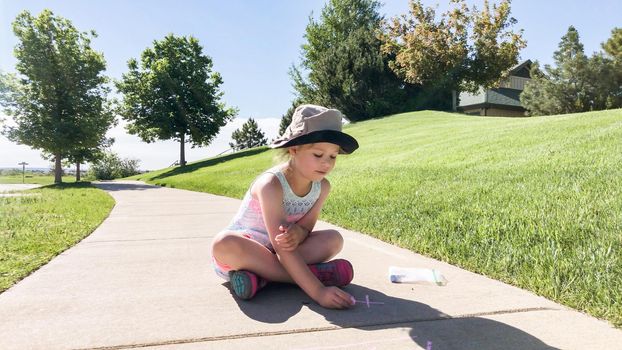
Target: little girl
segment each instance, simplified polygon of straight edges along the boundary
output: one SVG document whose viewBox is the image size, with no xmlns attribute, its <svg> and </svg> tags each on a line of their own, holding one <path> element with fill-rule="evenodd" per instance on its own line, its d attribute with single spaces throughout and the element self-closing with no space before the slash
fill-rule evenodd
<svg viewBox="0 0 622 350">
<path fill-rule="evenodd" d="M 343 239 L 339 232 L 332 230 L 312 231 L 330 190 L 330 184 L 325 177 L 333 168 L 338 154 L 349 154 L 358 148 L 358 142 L 352 137 L 342 132 L 342 115 L 338 110 L 312 105 L 300 105 L 294 112 L 291 123 L 282 136 L 273 142 L 270 148 L 286 148 L 290 160 L 268 170 L 257 178 L 245 195 L 241 207 L 230 225 L 215 237 L 212 246 L 212 256 L 216 273 L 230 282 L 234 293 L 242 299 L 250 299 L 269 281 L 296 283 L 312 298 L 325 308 L 347 308 L 354 304 L 352 296 L 338 288 L 349 284 L 353 277 L 353 266 L 345 259 L 330 260 L 342 250 Z"/>
</svg>

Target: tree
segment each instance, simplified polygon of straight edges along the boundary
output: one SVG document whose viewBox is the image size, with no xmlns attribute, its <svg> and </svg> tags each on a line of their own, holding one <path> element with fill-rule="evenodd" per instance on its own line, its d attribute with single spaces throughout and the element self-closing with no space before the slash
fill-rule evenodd
<svg viewBox="0 0 622 350">
<path fill-rule="evenodd" d="M 554 83 L 547 74 L 540 69 L 539 63 L 536 60 L 532 65 L 530 75 L 531 79 L 524 89 L 520 96 L 521 105 L 527 110 L 529 115 L 542 115 L 553 114 L 560 110 L 561 110 L 556 96 L 559 93 Z"/>
<path fill-rule="evenodd" d="M 401 111 L 406 107 L 411 85 L 403 83 L 389 68 L 387 61 L 380 51 L 381 43 L 379 36 L 382 17 L 378 14 L 379 2 L 375 0 L 330 0 L 325 6 L 318 21 L 310 17 L 305 36 L 306 40 L 301 49 L 302 62 L 299 67 L 292 66 L 290 74 L 299 97 L 305 101 L 339 109 L 349 120 L 357 121 Z M 308 71 L 308 77 L 302 74 Z"/>
<path fill-rule="evenodd" d="M 559 49 L 555 51 L 553 56 L 556 67 L 545 69 L 554 77 L 554 81 L 562 84 L 556 84 L 559 90 L 558 96 L 561 108 L 560 113 L 568 113 L 586 111 L 590 110 L 589 97 L 587 93 L 587 84 L 588 78 L 587 74 L 588 58 L 584 52 L 584 47 L 580 40 L 578 31 L 571 25 L 566 34 L 562 38 L 559 44 Z"/>
<path fill-rule="evenodd" d="M 197 39 L 193 37 L 176 37 L 171 34 L 160 41 L 154 41 L 153 48 L 146 49 L 141 55 L 140 63 L 133 58 L 128 61 L 129 72 L 123 75 L 122 80 L 116 83 L 117 88 L 123 95 L 123 101 L 118 111 L 128 123 L 127 130 L 132 134 L 137 135 L 144 141 L 149 143 L 158 140 L 172 139 L 180 142 L 180 165 L 185 166 L 185 145 L 186 139 L 194 146 L 209 145 L 221 128 L 237 113 L 235 109 L 227 108 L 221 100 L 223 93 L 218 89 L 223 82 L 220 74 L 212 70 L 213 64 L 209 56 L 204 55 Z"/>
<path fill-rule="evenodd" d="M 10 99 L 8 96 L 11 92 L 10 85 L 11 76 L 0 71 L 0 101 L 6 101 Z"/>
<path fill-rule="evenodd" d="M 290 107 L 282 117 L 280 122 L 278 136 L 282 136 L 285 131 L 290 124 L 295 110 L 299 105 L 303 104 L 302 100 L 300 99 L 295 99 Z"/>
<path fill-rule="evenodd" d="M 589 110 L 601 110 L 605 109 L 618 108 L 622 107 L 622 66 L 615 61 L 601 53 L 596 53 L 588 59 L 585 77 L 586 81 L 586 94 L 589 100 Z"/>
<path fill-rule="evenodd" d="M 383 52 L 393 58 L 388 63 L 393 71 L 406 82 L 439 89 L 453 90 L 454 102 L 459 91 L 475 92 L 481 87 L 492 87 L 499 84 L 504 78 L 509 69 L 518 63 L 518 52 L 527 45 L 522 37 L 522 31 L 515 33 L 509 28 L 517 22 L 510 15 L 510 0 L 504 0 L 490 9 L 489 2 L 485 0 L 483 9 L 479 11 L 475 6 L 470 10 L 464 0 L 452 0 L 453 7 L 442 15 L 437 22 L 435 9 L 431 7 L 425 8 L 420 0 L 411 0 L 409 14 L 392 19 L 382 37 L 384 41 L 382 48 Z"/>
<path fill-rule="evenodd" d="M 4 133 L 12 141 L 26 145 L 54 156 L 55 164 L 55 183 L 61 183 L 61 161 L 77 149 L 87 149 L 97 147 L 106 131 L 114 122 L 114 116 L 106 108 L 106 97 L 109 90 L 105 85 L 107 79 L 103 74 L 105 67 L 103 55 L 93 50 L 90 46 L 91 39 L 97 36 L 93 30 L 90 34 L 78 32 L 69 20 L 56 16 L 50 10 L 45 10 L 36 18 L 26 11 L 20 13 L 13 23 L 13 31 L 20 41 L 14 51 L 18 62 L 15 69 L 22 75 L 10 84 L 10 93 L 3 93 L 2 103 L 17 126 L 5 128 Z"/>
<path fill-rule="evenodd" d="M 228 143 L 233 150 L 238 151 L 244 149 L 262 146 L 267 144 L 267 140 L 264 133 L 259 129 L 258 125 L 253 118 L 249 118 L 249 120 L 243 124 L 241 128 L 233 132 L 232 137 L 235 143 Z"/>
<path fill-rule="evenodd" d="M 102 159 L 105 153 L 104 150 L 112 146 L 114 142 L 114 138 L 110 138 L 102 137 L 101 141 L 95 147 L 89 148 L 85 148 L 77 149 L 71 152 L 68 158 L 73 164 L 76 164 L 76 182 L 79 182 L 81 178 L 80 167 L 81 164 L 89 162 L 90 163 L 94 163 Z"/>
<path fill-rule="evenodd" d="M 602 47 L 605 52 L 605 56 L 610 60 L 611 66 L 609 74 L 605 72 L 610 79 L 610 84 L 611 88 L 609 92 L 608 102 L 606 108 L 618 108 L 622 107 L 622 28 L 614 28 L 610 37 L 606 42 L 602 44 Z"/>
<path fill-rule="evenodd" d="M 13 92 L 17 90 L 15 86 L 16 82 L 14 75 L 4 73 L 0 70 L 0 106 L 9 107 L 13 102 L 15 98 Z M 2 126 L 4 122 L 4 119 L 0 119 L 0 126 Z"/>
<path fill-rule="evenodd" d="M 622 28 L 613 28 L 611 37 L 606 42 L 601 45 L 603 49 L 608 56 L 615 61 L 622 63 Z"/>
<path fill-rule="evenodd" d="M 545 65 L 543 72 L 537 72 L 539 65 L 535 64 L 532 68 L 532 79 L 521 94 L 521 102 L 531 115 L 543 115 L 573 113 L 607 108 L 608 95 L 607 91 L 611 89 L 611 62 L 601 55 L 594 55 L 591 59 L 586 56 L 577 31 L 574 27 L 570 26 L 566 34 L 562 37 L 557 50 L 553 55 L 555 66 Z"/>
<path fill-rule="evenodd" d="M 67 156 L 67 158 L 71 163 L 76 165 L 76 181 L 80 181 L 81 175 L 80 168 L 81 164 L 97 161 L 103 157 L 105 150 L 110 148 L 114 143 L 114 138 L 107 138 L 106 133 L 109 128 L 117 124 L 112 115 L 112 108 L 108 105 L 106 105 L 105 112 L 114 120 L 112 125 L 107 125 L 100 122 L 91 124 L 88 132 L 94 133 L 90 137 L 94 140 L 98 140 L 90 146 L 79 147 L 71 150 Z"/>
</svg>

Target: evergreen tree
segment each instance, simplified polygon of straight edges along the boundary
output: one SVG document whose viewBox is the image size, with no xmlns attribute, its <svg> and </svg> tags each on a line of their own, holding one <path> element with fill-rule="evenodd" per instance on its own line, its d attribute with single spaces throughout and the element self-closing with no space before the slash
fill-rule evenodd
<svg viewBox="0 0 622 350">
<path fill-rule="evenodd" d="M 375 0 L 330 0 L 323 9 L 317 22 L 311 17 L 306 28 L 306 41 L 302 46 L 302 61 L 299 67 L 293 66 L 290 73 L 300 98 L 307 102 L 339 109 L 349 120 L 356 121 L 383 115 L 406 109 L 410 85 L 405 84 L 392 73 L 380 50 L 382 43 L 379 38 L 382 18 L 378 13 L 380 3 Z M 308 71 L 308 76 L 303 76 L 302 71 Z"/>
<path fill-rule="evenodd" d="M 610 62 L 611 67 L 608 72 L 605 72 L 609 78 L 609 82 L 610 86 L 609 95 L 607 98 L 606 108 L 622 108 L 622 28 L 614 28 L 610 37 L 606 42 L 602 44 L 602 47 L 605 52 L 605 56 Z"/>
<path fill-rule="evenodd" d="M 115 84 L 124 97 L 118 112 L 129 122 L 127 128 L 129 133 L 137 135 L 145 142 L 172 139 L 180 143 L 180 165 L 185 166 L 185 144 L 187 139 L 193 146 L 209 145 L 219 131 L 236 113 L 235 109 L 226 107 L 221 100 L 223 94 L 219 89 L 223 82 L 220 74 L 212 70 L 213 64 L 209 56 L 204 55 L 197 39 L 190 37 L 176 37 L 171 34 L 160 41 L 154 41 L 153 48 L 148 48 L 142 53 L 140 64 L 135 58 L 128 61 L 129 72 L 123 75 L 123 79 Z"/>
<path fill-rule="evenodd" d="M 567 32 L 562 38 L 559 44 L 559 48 L 554 54 L 555 67 L 545 65 L 543 73 L 538 71 L 538 65 L 534 64 L 532 71 L 532 79 L 521 94 L 521 102 L 531 115 L 543 115 L 571 113 L 622 107 L 622 94 L 620 72 L 616 66 L 614 44 L 609 42 L 610 46 L 605 43 L 603 47 L 609 47 L 608 57 L 598 53 L 589 58 L 585 55 L 577 30 L 571 25 Z M 616 33 L 615 29 L 611 40 L 616 40 Z"/>
<path fill-rule="evenodd" d="M 530 73 L 531 80 L 526 85 L 520 96 L 521 105 L 528 111 L 529 115 L 537 116 L 542 115 L 554 114 L 561 110 L 557 96 L 558 93 L 555 84 L 549 76 L 540 69 L 539 63 L 536 60 L 532 65 Z"/>
<path fill-rule="evenodd" d="M 19 41 L 14 51 L 18 62 L 16 68 L 20 75 L 18 79 L 4 78 L 4 89 L 1 102 L 17 126 L 5 128 L 4 132 L 10 140 L 40 150 L 45 154 L 53 155 L 55 162 L 55 183 L 61 183 L 61 161 L 79 149 L 92 149 L 97 148 L 106 132 L 113 124 L 115 119 L 106 103 L 106 97 L 109 90 L 105 85 L 107 79 L 103 74 L 105 67 L 105 62 L 102 54 L 94 51 L 90 46 L 91 38 L 97 37 L 93 30 L 90 34 L 78 32 L 69 20 L 56 16 L 49 10 L 44 10 L 38 17 L 34 17 L 27 11 L 20 13 L 13 23 L 13 30 Z"/>
<path fill-rule="evenodd" d="M 622 28 L 613 28 L 611 37 L 606 42 L 601 45 L 603 49 L 608 56 L 615 61 L 622 63 Z"/>
<path fill-rule="evenodd" d="M 622 107 L 622 73 L 620 70 L 622 66 L 617 65 L 615 61 L 607 57 L 601 53 L 596 53 L 588 59 L 588 63 L 586 77 L 587 92 L 590 105 L 590 110 L 601 110 L 605 109 L 618 108 Z"/>
<path fill-rule="evenodd" d="M 233 132 L 232 136 L 231 136 L 234 142 L 229 144 L 234 151 L 238 151 L 244 149 L 257 147 L 267 145 L 267 140 L 264 133 L 259 129 L 258 125 L 252 117 L 248 121 L 243 124 L 241 128 Z"/>
<path fill-rule="evenodd" d="M 302 101 L 299 99 L 295 99 L 297 100 L 293 101 L 291 106 L 281 118 L 278 135 L 281 136 L 285 131 L 290 124 L 292 119 L 293 114 L 295 110 L 298 106 L 302 104 Z"/>
<path fill-rule="evenodd" d="M 584 47 L 580 40 L 578 31 L 572 26 L 570 26 L 567 33 L 563 36 L 559 45 L 559 49 L 555 51 L 553 56 L 556 68 L 547 67 L 547 71 L 554 79 L 558 90 L 556 95 L 559 99 L 560 113 L 567 113 L 587 111 L 590 110 L 589 96 L 587 83 L 589 78 L 587 74 L 588 59 L 584 52 Z"/>
</svg>

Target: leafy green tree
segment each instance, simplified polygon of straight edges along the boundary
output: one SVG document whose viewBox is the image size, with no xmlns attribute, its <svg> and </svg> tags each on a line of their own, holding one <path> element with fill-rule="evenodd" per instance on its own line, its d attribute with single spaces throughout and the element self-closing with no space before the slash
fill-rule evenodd
<svg viewBox="0 0 622 350">
<path fill-rule="evenodd" d="M 7 107 L 11 105 L 14 100 L 13 92 L 17 89 L 13 86 L 16 84 L 16 80 L 14 76 L 10 74 L 4 73 L 0 70 L 0 106 Z M 5 120 L 0 118 L 0 126 L 2 126 Z"/>
<path fill-rule="evenodd" d="M 262 146 L 267 144 L 267 139 L 265 138 L 265 134 L 261 131 L 256 122 L 253 118 L 249 118 L 249 120 L 243 124 L 241 128 L 233 132 L 232 136 L 231 136 L 234 142 L 229 144 L 232 149 L 236 151 L 244 149 Z"/>
<path fill-rule="evenodd" d="M 485 0 L 483 9 L 479 11 L 475 6 L 470 10 L 464 0 L 452 0 L 453 7 L 440 16 L 440 20 L 436 20 L 436 10 L 431 7 L 424 7 L 420 0 L 411 0 L 409 14 L 391 19 L 382 37 L 384 41 L 382 48 L 383 52 L 391 57 L 388 65 L 406 82 L 429 87 L 452 90 L 455 102 L 458 92 L 463 91 L 475 92 L 481 87 L 491 87 L 499 84 L 509 69 L 518 63 L 518 52 L 527 45 L 522 37 L 522 31 L 515 32 L 510 29 L 517 21 L 510 16 L 510 0 L 504 0 L 490 8 L 489 3 Z"/>
<path fill-rule="evenodd" d="M 68 158 L 72 163 L 76 165 L 76 180 L 77 182 L 81 180 L 80 165 L 86 163 L 92 163 L 96 162 L 100 160 L 104 157 L 105 152 L 104 150 L 112 146 L 114 139 L 110 138 L 102 137 L 99 143 L 95 147 L 87 148 L 83 148 L 74 150 L 69 154 Z"/>
<path fill-rule="evenodd" d="M 171 34 L 160 41 L 154 41 L 153 48 L 146 49 L 141 55 L 140 63 L 133 58 L 128 61 L 129 72 L 123 75 L 122 80 L 116 83 L 117 88 L 123 95 L 123 101 L 118 111 L 128 123 L 127 130 L 132 134 L 137 135 L 144 141 L 149 143 L 158 140 L 174 140 L 180 142 L 180 165 L 185 166 L 185 143 L 187 139 L 194 146 L 209 145 L 221 128 L 237 113 L 235 109 L 226 107 L 221 100 L 223 94 L 219 89 L 223 81 L 220 74 L 212 70 L 213 66 L 212 59 L 202 53 L 202 48 L 195 37 L 177 37 Z"/>
<path fill-rule="evenodd" d="M 18 61 L 16 68 L 20 76 L 8 84 L 11 91 L 2 93 L 2 103 L 17 126 L 5 128 L 4 133 L 12 141 L 32 147 L 54 156 L 55 164 L 55 183 L 61 183 L 61 161 L 77 149 L 87 149 L 96 147 L 109 127 L 114 123 L 114 116 L 106 107 L 106 97 L 109 90 L 105 85 L 107 79 L 103 74 L 105 67 L 103 55 L 93 50 L 90 46 L 91 39 L 97 36 L 93 30 L 90 34 L 79 32 L 69 20 L 56 16 L 49 10 L 44 10 L 38 17 L 34 17 L 27 11 L 20 13 L 13 23 L 13 30 L 19 41 L 14 52 Z"/>
<path fill-rule="evenodd" d="M 375 0 L 330 0 L 325 6 L 318 21 L 310 17 L 305 34 L 306 42 L 302 45 L 301 52 L 302 61 L 298 67 L 293 66 L 290 72 L 296 90 L 300 98 L 309 103 L 318 104 L 339 109 L 351 121 L 362 120 L 403 110 L 409 97 L 410 85 L 404 83 L 389 69 L 387 60 L 380 51 L 382 43 L 379 38 L 382 18 L 378 13 L 380 3 Z"/>
<path fill-rule="evenodd" d="M 10 83 L 11 76 L 0 71 L 0 101 L 10 100 L 9 99 L 8 94 L 9 94 L 11 90 L 9 85 Z"/>
</svg>

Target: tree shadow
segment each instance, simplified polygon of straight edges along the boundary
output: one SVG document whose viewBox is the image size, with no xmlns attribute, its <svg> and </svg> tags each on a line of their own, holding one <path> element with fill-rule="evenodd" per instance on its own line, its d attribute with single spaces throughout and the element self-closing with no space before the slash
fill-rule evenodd
<svg viewBox="0 0 622 350">
<path fill-rule="evenodd" d="M 110 192 L 120 191 L 137 190 L 157 189 L 161 187 L 158 186 L 145 184 L 134 183 L 122 183 L 111 181 L 109 182 L 105 181 L 101 181 L 97 183 L 93 183 L 93 186 L 102 190 Z"/>
<path fill-rule="evenodd" d="M 54 189 L 59 190 L 75 188 L 91 188 L 95 185 L 88 181 L 81 181 L 79 182 L 66 182 L 60 183 L 54 184 L 56 183 L 41 186 L 28 190 L 47 189 Z"/>
<path fill-rule="evenodd" d="M 246 150 L 223 156 L 216 157 L 194 163 L 188 164 L 183 167 L 178 166 L 173 169 L 156 176 L 149 180 L 154 180 L 163 179 L 168 177 L 177 175 L 182 174 L 194 172 L 194 171 L 204 167 L 211 166 L 238 158 L 247 157 L 262 153 L 270 149 L 267 147 L 259 147 Z"/>
<path fill-rule="evenodd" d="M 366 287 L 352 284 L 343 288 L 357 299 L 364 300 L 367 294 L 370 301 L 384 302 L 382 305 L 373 304 L 368 307 L 364 304 L 358 304 L 347 310 L 337 310 L 325 309 L 317 304 L 295 285 L 273 283 L 268 285 L 250 301 L 241 300 L 233 296 L 242 312 L 251 319 L 266 323 L 283 323 L 306 307 L 321 315 L 328 321 L 339 328 L 356 328 L 370 331 L 397 328 L 411 327 L 409 334 L 410 339 L 424 349 L 431 347 L 435 349 L 497 349 L 501 346 L 505 349 L 521 349 L 554 350 L 558 348 L 549 346 L 537 338 L 521 330 L 504 323 L 480 317 L 453 318 L 439 310 L 415 301 L 393 297 Z"/>
</svg>

